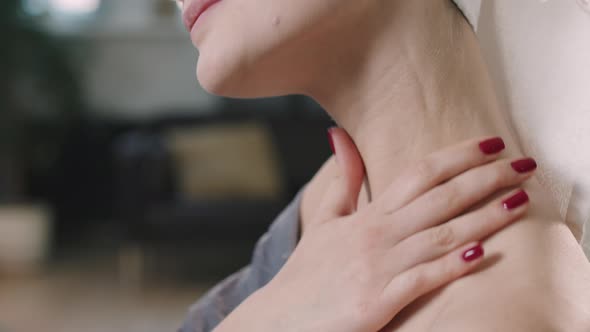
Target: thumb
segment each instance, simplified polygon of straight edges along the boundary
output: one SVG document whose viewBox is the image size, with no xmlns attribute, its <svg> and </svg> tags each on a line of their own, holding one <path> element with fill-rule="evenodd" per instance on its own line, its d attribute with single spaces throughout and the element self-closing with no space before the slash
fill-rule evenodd
<svg viewBox="0 0 590 332">
<path fill-rule="evenodd" d="M 365 170 L 363 162 L 359 152 L 355 144 L 352 139 L 344 129 L 336 127 L 328 129 L 328 134 L 333 152 L 334 152 L 337 165 L 338 174 L 332 180 L 324 196 L 318 212 L 320 220 L 325 221 L 351 214 L 355 211 L 365 174 Z"/>
</svg>

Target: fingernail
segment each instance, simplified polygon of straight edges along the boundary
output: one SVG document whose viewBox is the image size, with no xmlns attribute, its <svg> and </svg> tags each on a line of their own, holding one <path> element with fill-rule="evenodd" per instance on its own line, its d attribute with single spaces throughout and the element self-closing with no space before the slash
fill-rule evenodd
<svg viewBox="0 0 590 332">
<path fill-rule="evenodd" d="M 477 245 L 467 250 L 463 253 L 462 257 L 465 262 L 470 262 L 475 260 L 483 256 L 484 254 L 484 250 L 481 244 L 477 244 Z"/>
<path fill-rule="evenodd" d="M 536 169 L 537 165 L 536 161 L 532 158 L 525 158 L 527 159 L 523 159 L 515 161 L 511 163 L 512 168 L 519 173 L 525 173 L 530 172 Z"/>
<path fill-rule="evenodd" d="M 333 136 L 333 132 L 335 128 L 333 127 L 328 129 L 328 138 L 331 150 L 333 154 L 336 154 L 336 152 L 334 144 Z"/>
<path fill-rule="evenodd" d="M 505 149 L 505 144 L 502 138 L 498 137 L 497 137 L 490 139 L 480 142 L 479 146 L 482 152 L 489 155 L 491 154 L 495 154 Z"/>
<path fill-rule="evenodd" d="M 511 210 L 516 208 L 528 202 L 529 201 L 529 197 L 525 191 L 521 190 L 514 195 L 504 201 L 503 200 L 503 205 L 506 210 Z"/>
</svg>

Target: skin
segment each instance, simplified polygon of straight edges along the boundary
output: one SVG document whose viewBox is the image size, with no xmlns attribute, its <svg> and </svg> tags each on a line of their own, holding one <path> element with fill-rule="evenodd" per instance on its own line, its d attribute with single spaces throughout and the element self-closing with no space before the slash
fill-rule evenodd
<svg viewBox="0 0 590 332">
<path fill-rule="evenodd" d="M 500 109 L 474 34 L 466 21 L 449 1 L 330 0 L 224 0 L 213 9 L 191 37 L 200 54 L 197 76 L 202 86 L 211 93 L 233 97 L 261 97 L 298 93 L 305 94 L 317 100 L 352 137 L 366 166 L 368 188 L 359 200 L 359 208 L 382 196 L 390 183 L 408 165 L 414 164 L 427 154 L 470 137 L 486 135 L 500 135 L 506 140 L 508 157 L 523 157 L 522 151 L 512 128 L 508 127 L 504 110 Z M 421 299 L 407 308 L 384 330 L 409 331 L 590 331 L 590 265 L 572 234 L 561 221 L 554 200 L 534 178 L 524 186 L 531 197 L 532 204 L 527 217 L 486 240 L 487 259 L 482 270 Z M 304 229 L 319 206 L 326 182 L 336 174 L 333 161 L 329 161 L 308 186 L 301 209 Z"/>
</svg>

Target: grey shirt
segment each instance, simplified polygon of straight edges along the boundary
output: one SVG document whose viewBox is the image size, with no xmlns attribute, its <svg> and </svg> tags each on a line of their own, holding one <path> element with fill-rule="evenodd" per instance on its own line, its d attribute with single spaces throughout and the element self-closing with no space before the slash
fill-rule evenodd
<svg viewBox="0 0 590 332">
<path fill-rule="evenodd" d="M 295 248 L 299 234 L 299 223 L 300 215 L 299 210 L 302 194 L 302 190 L 272 224 L 267 232 L 257 242 L 250 264 L 221 282 L 213 288 L 189 309 L 189 314 L 179 332 L 206 332 L 211 331 L 243 301 L 254 292 L 265 285 L 275 276 L 285 263 Z"/>
</svg>

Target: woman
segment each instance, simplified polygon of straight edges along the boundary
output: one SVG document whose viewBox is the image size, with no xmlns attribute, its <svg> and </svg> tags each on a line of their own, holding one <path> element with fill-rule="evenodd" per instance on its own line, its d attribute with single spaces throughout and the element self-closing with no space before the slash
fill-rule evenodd
<svg viewBox="0 0 590 332">
<path fill-rule="evenodd" d="M 201 85 L 212 93 L 238 97 L 257 97 L 295 93 L 307 94 L 317 100 L 352 137 L 366 168 L 367 188 L 357 203 L 360 211 L 387 196 L 389 186 L 404 173 L 408 165 L 419 165 L 425 175 L 441 164 L 417 163 L 426 155 L 467 138 L 486 135 L 501 135 L 507 143 L 506 157 L 517 159 L 524 153 L 500 106 L 472 28 L 451 1 L 327 0 L 220 1 L 213 6 L 193 25 L 192 1 L 185 0 L 184 7 L 193 42 L 200 52 L 197 74 Z M 589 331 L 590 324 L 590 266 L 571 231 L 566 227 L 550 192 L 535 178 L 523 185 L 532 202 L 528 216 L 486 240 L 487 259 L 484 268 L 412 303 L 400 312 L 389 311 L 392 321 L 383 330 L 408 331 L 438 330 L 443 331 Z M 301 203 L 302 241 L 280 273 L 267 286 L 260 282 L 262 288 L 241 305 L 217 328 L 222 331 L 245 330 L 264 330 L 263 322 L 276 320 L 283 324 L 278 330 L 304 330 L 307 315 L 301 314 L 293 321 L 280 321 L 287 309 L 276 312 L 271 308 L 284 308 L 280 301 L 298 294 L 278 291 L 298 270 L 289 266 L 304 266 L 303 251 L 309 222 L 316 212 L 325 210 L 318 204 L 327 193 L 323 189 L 336 170 L 329 163 L 305 190 Z M 372 309 L 363 312 L 362 327 L 382 327 L 387 314 L 378 314 Z M 354 326 L 342 315 L 339 323 L 348 328 Z M 421 209 L 405 217 L 420 219 Z M 457 234 L 443 236 L 451 243 Z M 205 308 L 199 305 L 195 307 L 196 316 Z M 191 332 L 191 323 L 198 323 L 189 319 L 186 330 Z M 329 310 L 320 310 L 317 315 L 328 315 Z M 323 326 L 323 330 L 329 331 L 334 326 Z M 220 312 L 222 320 L 229 312 Z M 341 303 L 333 299 L 333 307 Z M 484 201 L 494 202 L 495 196 Z"/>
</svg>

